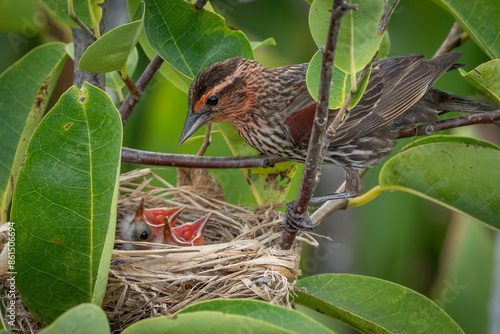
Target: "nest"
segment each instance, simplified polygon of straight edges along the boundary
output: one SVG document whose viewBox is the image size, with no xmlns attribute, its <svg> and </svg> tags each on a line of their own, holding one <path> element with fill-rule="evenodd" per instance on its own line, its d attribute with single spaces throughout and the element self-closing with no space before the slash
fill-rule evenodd
<svg viewBox="0 0 500 334">
<path fill-rule="evenodd" d="M 112 332 L 118 332 L 144 318 L 172 314 L 185 307 L 198 302 L 219 298 L 241 298 L 260 299 L 275 304 L 288 305 L 294 282 L 299 274 L 300 242 L 287 252 L 275 247 L 281 235 L 283 214 L 271 206 L 241 207 L 219 200 L 220 196 L 200 196 L 204 193 L 199 187 L 193 186 L 174 187 L 148 169 L 121 174 L 117 221 L 136 211 L 140 202 L 144 199 L 146 208 L 188 206 L 177 219 L 177 224 L 191 222 L 211 212 L 211 216 L 204 234 L 205 246 L 182 247 L 158 244 L 150 244 L 155 249 L 149 250 L 125 251 L 120 248 L 125 242 L 117 235 L 109 273 L 108 284 L 102 306 L 110 321 Z M 38 332 L 42 327 L 27 310 L 17 295 L 17 323 L 23 333 Z M 316 241 L 305 233 L 296 239 L 317 245 Z M 152 180 L 157 180 L 160 186 L 151 186 Z M 8 300 L 5 295 L 1 298 L 4 303 Z"/>
<path fill-rule="evenodd" d="M 178 219 L 178 224 L 193 221 L 210 212 L 211 217 L 204 234 L 205 246 L 181 247 L 164 246 L 159 249 L 147 251 L 114 251 L 106 295 L 104 299 L 103 306 L 111 322 L 112 329 L 119 330 L 143 318 L 174 313 L 187 306 L 201 301 L 219 298 L 243 298 L 260 299 L 276 304 L 287 305 L 296 278 L 299 274 L 300 243 L 287 252 L 275 247 L 281 235 L 282 213 L 276 211 L 274 206 L 241 207 L 213 198 L 201 197 L 196 187 L 187 187 L 175 188 L 149 170 L 149 169 L 133 171 L 121 177 L 120 197 L 118 203 L 119 214 L 138 206 L 143 197 L 147 208 L 154 207 L 188 205 Z M 159 187 L 149 186 L 154 178 L 163 185 Z M 314 245 L 314 240 L 304 235 L 302 239 Z"/>
</svg>

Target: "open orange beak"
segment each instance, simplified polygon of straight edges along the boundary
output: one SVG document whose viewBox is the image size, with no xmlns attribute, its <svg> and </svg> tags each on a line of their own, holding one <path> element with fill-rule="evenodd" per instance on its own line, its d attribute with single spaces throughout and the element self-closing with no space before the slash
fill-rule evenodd
<svg viewBox="0 0 500 334">
<path fill-rule="evenodd" d="M 187 223 L 177 227 L 172 228 L 165 223 L 164 238 L 164 243 L 173 245 L 186 246 L 200 246 L 204 245 L 203 233 L 209 220 L 211 214 L 209 213 L 196 221 L 191 223 Z"/>
</svg>

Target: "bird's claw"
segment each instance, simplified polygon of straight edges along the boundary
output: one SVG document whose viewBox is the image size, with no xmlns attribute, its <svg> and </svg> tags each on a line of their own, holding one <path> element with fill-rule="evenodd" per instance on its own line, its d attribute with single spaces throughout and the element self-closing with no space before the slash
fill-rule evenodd
<svg viewBox="0 0 500 334">
<path fill-rule="evenodd" d="M 315 227 L 312 222 L 307 212 L 301 214 L 294 211 L 294 201 L 287 203 L 285 214 L 285 217 L 282 224 L 283 228 L 289 232 L 296 232 L 297 230 L 304 231 L 310 231 Z"/>
</svg>

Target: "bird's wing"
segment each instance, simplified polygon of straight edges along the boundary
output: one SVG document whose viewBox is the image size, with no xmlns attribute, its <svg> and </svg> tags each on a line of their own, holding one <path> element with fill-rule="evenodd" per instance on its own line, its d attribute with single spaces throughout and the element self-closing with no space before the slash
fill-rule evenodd
<svg viewBox="0 0 500 334">
<path fill-rule="evenodd" d="M 424 55 L 412 55 L 389 58 L 380 61 L 374 64 L 366 91 L 356 107 L 349 111 L 348 115 L 337 131 L 330 145 L 335 146 L 347 144 L 351 141 L 375 130 L 387 124 L 403 113 L 423 97 L 442 74 L 452 67 L 460 56 L 462 52 L 451 52 L 441 56 L 423 61 Z"/>
</svg>

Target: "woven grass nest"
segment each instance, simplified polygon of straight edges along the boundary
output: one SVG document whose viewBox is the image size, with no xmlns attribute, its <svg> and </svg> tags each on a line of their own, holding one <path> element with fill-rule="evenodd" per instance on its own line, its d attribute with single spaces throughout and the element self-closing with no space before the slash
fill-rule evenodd
<svg viewBox="0 0 500 334">
<path fill-rule="evenodd" d="M 241 207 L 213 198 L 218 196 L 202 197 L 199 193 L 208 193 L 199 187 L 191 186 L 175 188 L 148 169 L 142 169 L 123 174 L 120 179 L 120 194 L 118 202 L 118 220 L 128 212 L 136 210 L 142 198 L 147 208 L 189 205 L 178 218 L 177 224 L 191 222 L 210 212 L 211 216 L 204 234 L 205 246 L 181 247 L 154 244 L 156 249 L 150 250 L 127 251 L 115 249 L 113 253 L 107 290 L 102 306 L 109 318 L 112 330 L 120 330 L 143 318 L 171 314 L 193 303 L 216 298 L 243 298 L 260 299 L 276 304 L 287 304 L 296 279 L 299 274 L 300 242 L 288 251 L 280 250 L 276 245 L 281 235 L 283 214 L 271 206 Z M 298 239 L 314 245 L 316 241 L 304 233 Z M 158 187 L 149 185 L 155 179 L 162 184 Z M 121 240 L 117 238 L 116 245 L 120 247 Z"/>
</svg>

